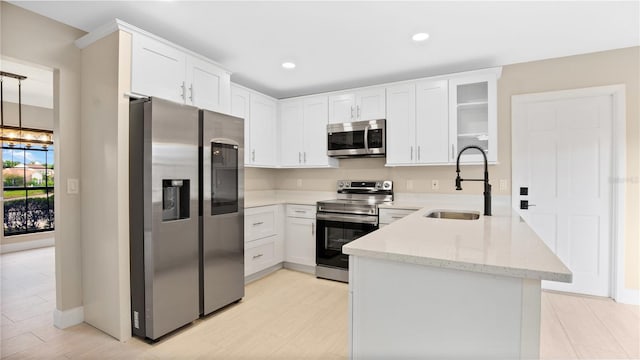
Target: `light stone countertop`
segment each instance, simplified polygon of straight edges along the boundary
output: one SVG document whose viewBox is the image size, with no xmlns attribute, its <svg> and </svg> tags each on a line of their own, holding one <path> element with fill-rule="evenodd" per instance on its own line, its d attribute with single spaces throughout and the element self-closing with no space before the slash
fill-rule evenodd
<svg viewBox="0 0 640 360">
<path fill-rule="evenodd" d="M 434 210 L 473 210 L 482 214 L 482 209 L 476 205 L 463 205 L 458 202 L 449 203 L 438 201 L 415 212 L 385 227 L 342 246 L 345 254 L 431 266 L 513 277 L 566 282 L 571 282 L 572 273 L 529 226 L 508 206 L 494 207 L 494 216 L 482 216 L 477 220 L 461 220 L 428 218 L 423 216 Z M 399 205 L 394 208 L 406 208 Z"/>
<path fill-rule="evenodd" d="M 293 191 L 278 190 L 274 191 L 250 191 L 245 193 L 245 201 L 244 208 L 251 208 L 265 206 L 283 204 L 291 204 L 315 206 L 317 201 L 333 199 L 336 197 L 335 192 L 309 191 Z"/>
</svg>

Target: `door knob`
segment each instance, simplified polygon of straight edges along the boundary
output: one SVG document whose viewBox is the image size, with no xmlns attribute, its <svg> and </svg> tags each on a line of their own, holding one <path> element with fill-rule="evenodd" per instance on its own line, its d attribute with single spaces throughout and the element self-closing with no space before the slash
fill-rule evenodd
<svg viewBox="0 0 640 360">
<path fill-rule="evenodd" d="M 530 207 L 537 206 L 534 204 L 529 204 L 529 201 L 527 200 L 521 200 L 520 203 L 520 209 L 526 210 Z"/>
</svg>

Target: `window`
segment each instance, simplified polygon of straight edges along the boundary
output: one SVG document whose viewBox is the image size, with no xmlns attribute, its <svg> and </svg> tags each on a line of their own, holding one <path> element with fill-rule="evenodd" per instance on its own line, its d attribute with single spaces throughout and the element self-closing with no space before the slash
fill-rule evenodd
<svg viewBox="0 0 640 360">
<path fill-rule="evenodd" d="M 11 145 L 4 141 L 2 149 L 3 153 L 3 165 L 2 174 L 4 189 L 3 195 L 4 199 L 4 222 L 3 231 L 6 236 L 54 230 L 54 150 L 52 145 L 27 145 L 19 143 Z"/>
</svg>

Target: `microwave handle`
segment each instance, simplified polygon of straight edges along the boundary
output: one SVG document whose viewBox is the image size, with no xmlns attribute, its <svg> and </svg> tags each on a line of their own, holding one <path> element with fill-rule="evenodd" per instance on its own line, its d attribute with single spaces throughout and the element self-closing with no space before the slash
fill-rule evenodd
<svg viewBox="0 0 640 360">
<path fill-rule="evenodd" d="M 368 140 L 369 142 L 369 138 L 368 134 L 369 134 L 370 125 L 368 125 L 365 127 L 364 134 L 364 144 L 366 153 L 369 153 L 369 145 Z"/>
</svg>

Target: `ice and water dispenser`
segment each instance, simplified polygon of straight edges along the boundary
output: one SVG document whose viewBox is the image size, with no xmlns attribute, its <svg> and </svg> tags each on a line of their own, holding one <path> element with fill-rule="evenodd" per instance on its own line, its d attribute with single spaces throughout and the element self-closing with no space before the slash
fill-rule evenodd
<svg viewBox="0 0 640 360">
<path fill-rule="evenodd" d="M 190 218 L 190 180 L 182 179 L 166 179 L 162 181 L 163 192 L 162 209 L 162 221 L 169 221 Z"/>
</svg>

